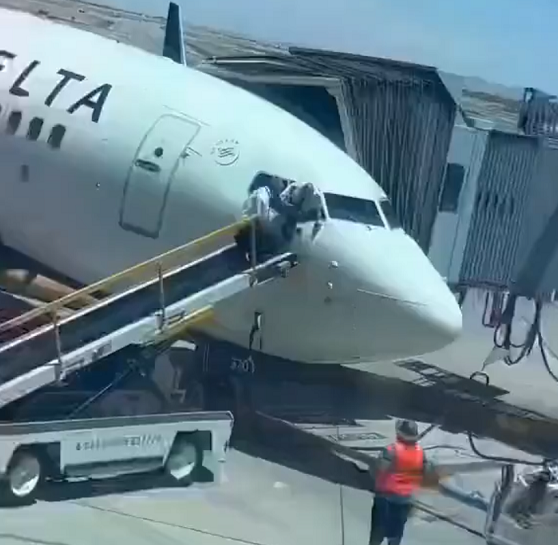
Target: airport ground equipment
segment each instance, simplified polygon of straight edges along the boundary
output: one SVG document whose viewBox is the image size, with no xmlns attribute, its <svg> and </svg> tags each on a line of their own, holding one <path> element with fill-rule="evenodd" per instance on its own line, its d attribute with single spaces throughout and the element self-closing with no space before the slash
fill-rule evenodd
<svg viewBox="0 0 558 545">
<path fill-rule="evenodd" d="M 131 358 L 141 364 L 141 359 L 150 359 L 168 348 L 187 328 L 211 317 L 214 305 L 227 298 L 277 278 L 284 278 L 297 263 L 296 256 L 289 252 L 269 257 L 264 263 L 258 263 L 253 231 L 251 251 L 247 257 L 236 245 L 234 238 L 240 230 L 254 225 L 253 219 L 246 219 L 33 310 L 0 325 L 0 332 L 7 332 L 46 315 L 52 318 L 50 322 L 0 345 L 0 407 L 5 407 L 49 385 L 62 384 L 67 376 L 106 358 Z M 61 421 L 44 419 L 32 422 L 13 422 L 0 425 L 0 500 L 10 503 L 28 502 L 46 480 L 106 477 L 163 469 L 177 481 L 190 483 L 198 471 L 210 471 L 213 481 L 219 481 L 221 468 L 232 431 L 233 418 L 229 412 L 220 411 L 76 419 L 89 402 L 87 401 Z M 92 295 L 90 305 L 67 315 L 68 302 Z"/>
<path fill-rule="evenodd" d="M 233 236 L 251 220 L 246 220 L 231 225 L 183 246 L 131 268 L 0 325 L 0 332 L 19 326 L 40 316 L 51 315 L 52 322 L 0 346 L 0 408 L 45 386 L 64 379 L 69 374 L 132 345 L 146 346 L 165 342 L 181 334 L 187 327 L 209 318 L 214 305 L 227 298 L 266 282 L 286 275 L 287 271 L 297 264 L 296 256 L 289 252 L 272 257 L 263 263 L 248 263 L 233 241 Z M 72 300 L 102 293 L 98 300 L 64 318 L 58 318 L 58 312 Z"/>
<path fill-rule="evenodd" d="M 556 528 L 558 524 L 558 471 L 555 463 L 546 463 L 537 467 L 508 464 L 503 467 L 500 479 L 496 482 L 487 513 L 484 532 L 487 545 L 544 545 L 556 542 Z"/>
<path fill-rule="evenodd" d="M 116 417 L 7 424 L 0 425 L 0 504 L 9 505 L 26 504 L 33 500 L 45 482 L 78 479 L 100 479 L 147 472 L 165 472 L 175 483 L 188 486 L 202 472 L 209 473 L 213 482 L 219 483 L 234 420 L 230 413 L 215 411 Z"/>
</svg>

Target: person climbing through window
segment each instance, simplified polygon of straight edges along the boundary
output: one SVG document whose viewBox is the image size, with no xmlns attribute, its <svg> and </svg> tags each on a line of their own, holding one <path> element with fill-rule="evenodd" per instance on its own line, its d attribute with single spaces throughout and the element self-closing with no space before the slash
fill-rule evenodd
<svg viewBox="0 0 558 545">
<path fill-rule="evenodd" d="M 249 188 L 250 194 L 244 205 L 243 213 L 245 217 L 256 217 L 256 243 L 257 261 L 261 262 L 277 254 L 294 239 L 298 222 L 319 218 L 322 205 L 321 197 L 314 185 L 310 183 L 301 184 L 265 174 L 259 174 Z M 247 226 L 235 238 L 238 245 L 248 260 L 251 250 L 251 226 Z"/>
<path fill-rule="evenodd" d="M 249 188 L 249 195 L 244 204 L 242 213 L 244 217 L 255 217 L 255 226 L 248 225 L 241 230 L 235 237 L 237 245 L 247 260 L 250 261 L 252 241 L 252 229 L 255 228 L 255 241 L 256 245 L 257 261 L 262 261 L 270 242 L 266 238 L 268 227 L 272 222 L 277 213 L 275 209 L 280 201 L 280 194 L 284 189 L 287 182 L 280 178 L 261 173 L 255 177 Z"/>
</svg>

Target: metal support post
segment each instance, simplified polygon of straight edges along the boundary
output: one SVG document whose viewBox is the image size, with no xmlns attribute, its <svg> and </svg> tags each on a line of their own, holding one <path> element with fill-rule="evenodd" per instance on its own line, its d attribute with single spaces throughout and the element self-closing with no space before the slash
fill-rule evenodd
<svg viewBox="0 0 558 545">
<path fill-rule="evenodd" d="M 160 307 L 159 322 L 159 327 L 162 331 L 164 329 L 166 321 L 166 310 L 165 299 L 164 284 L 163 267 L 160 261 L 158 264 L 158 273 L 159 295 L 159 303 Z"/>
<path fill-rule="evenodd" d="M 256 282 L 256 273 L 255 273 L 257 265 L 257 235 L 256 231 L 257 227 L 257 220 L 253 219 L 251 222 L 250 233 L 250 253 L 251 271 L 250 286 L 253 286 Z"/>
<path fill-rule="evenodd" d="M 57 311 L 54 311 L 51 315 L 53 326 L 54 337 L 56 350 L 57 354 L 57 362 L 55 365 L 55 380 L 58 382 L 62 381 L 64 377 L 63 361 L 62 356 L 62 350 L 60 334 Z"/>
</svg>

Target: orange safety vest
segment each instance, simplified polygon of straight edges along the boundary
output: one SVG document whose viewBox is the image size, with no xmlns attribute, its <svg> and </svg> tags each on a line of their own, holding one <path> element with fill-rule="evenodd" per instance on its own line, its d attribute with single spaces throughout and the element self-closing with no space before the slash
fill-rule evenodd
<svg viewBox="0 0 558 545">
<path fill-rule="evenodd" d="M 424 452 L 421 446 L 417 444 L 407 444 L 397 441 L 396 443 L 388 446 L 388 450 L 394 453 L 394 461 L 392 467 L 386 470 L 379 471 L 376 477 L 376 491 L 381 493 L 402 496 L 410 496 L 420 487 L 423 477 Z"/>
</svg>

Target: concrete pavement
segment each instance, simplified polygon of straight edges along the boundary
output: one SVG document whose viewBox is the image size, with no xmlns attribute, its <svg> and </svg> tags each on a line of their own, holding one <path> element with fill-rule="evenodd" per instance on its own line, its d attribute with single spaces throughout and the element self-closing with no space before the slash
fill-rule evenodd
<svg viewBox="0 0 558 545">
<path fill-rule="evenodd" d="M 24 543 L 43 545 L 88 545 L 133 543 L 137 545 L 217 545 L 235 543 L 266 545 L 306 545 L 310 543 L 333 545 L 367 543 L 371 495 L 367 492 L 337 485 L 233 450 L 226 467 L 227 479 L 223 486 L 211 488 L 158 490 L 125 494 L 111 494 L 109 488 L 104 496 L 57 502 L 40 502 L 30 507 L 3 511 L 0 538 L 2 545 L 20 545 Z M 405 545 L 429 544 L 478 545 L 482 539 L 426 513 L 417 510 L 407 529 Z"/>
</svg>

